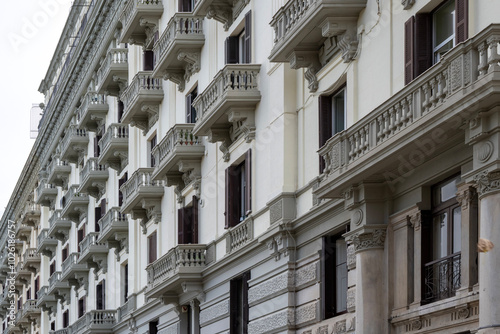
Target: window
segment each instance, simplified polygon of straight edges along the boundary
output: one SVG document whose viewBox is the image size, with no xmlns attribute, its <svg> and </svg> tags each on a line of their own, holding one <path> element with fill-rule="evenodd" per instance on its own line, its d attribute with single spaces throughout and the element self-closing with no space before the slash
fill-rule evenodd
<svg viewBox="0 0 500 334">
<path fill-rule="evenodd" d="M 83 316 L 84 315 L 86 311 L 85 310 L 85 297 L 83 297 L 78 300 L 78 316 L 79 318 Z"/>
<path fill-rule="evenodd" d="M 124 110 L 124 105 L 122 101 L 120 100 L 118 100 L 117 103 L 117 110 L 118 122 L 121 122 L 123 116 Z"/>
<path fill-rule="evenodd" d="M 197 114 L 196 110 L 193 105 L 193 102 L 197 96 L 197 87 L 195 87 L 186 97 L 186 123 L 196 123 Z"/>
<path fill-rule="evenodd" d="M 100 148 L 98 144 L 98 143 L 102 137 L 101 135 L 96 135 L 94 138 L 94 157 L 99 157 L 100 155 Z"/>
<path fill-rule="evenodd" d="M 461 207 L 456 198 L 457 189 L 456 184 L 461 181 L 460 175 L 433 186 L 431 195 L 432 206 L 430 219 L 427 219 L 422 231 L 423 250 L 422 259 L 424 263 L 423 274 L 424 278 L 423 291 L 424 295 L 423 298 L 424 302 L 431 302 L 451 297 L 455 295 L 455 291 L 460 288 L 461 238 Z"/>
<path fill-rule="evenodd" d="M 346 87 L 344 86 L 331 95 L 319 97 L 319 147 L 321 147 L 335 134 L 346 129 Z M 323 172 L 325 165 L 323 158 L 320 156 L 320 173 Z"/>
<path fill-rule="evenodd" d="M 230 281 L 230 334 L 239 334 L 248 333 L 249 312 L 248 299 L 248 288 L 249 290 L 248 282 L 250 279 L 250 272 L 245 272 L 240 278 L 234 279 Z"/>
<path fill-rule="evenodd" d="M 178 244 L 198 244 L 198 198 L 195 196 L 193 196 L 192 205 L 188 207 L 180 208 L 178 211 Z"/>
<path fill-rule="evenodd" d="M 150 154 L 150 167 L 155 167 L 156 165 L 156 160 L 153 154 L 153 151 L 157 144 L 157 138 L 156 133 L 149 141 L 148 145 Z"/>
<path fill-rule="evenodd" d="M 26 290 L 26 300 L 31 300 L 31 288 L 30 288 Z"/>
<path fill-rule="evenodd" d="M 81 252 L 80 244 L 83 240 L 85 236 L 85 225 L 84 225 L 78 230 L 77 234 L 78 252 Z"/>
<path fill-rule="evenodd" d="M 178 0 L 178 12 L 192 12 L 193 4 L 193 0 Z"/>
<path fill-rule="evenodd" d="M 123 177 L 119 179 L 118 190 L 119 188 L 120 189 L 122 185 L 126 183 L 128 179 L 128 173 L 125 173 Z M 121 191 L 119 190 L 118 193 L 119 193 L 118 200 L 118 205 L 121 207 L 123 203 L 123 195 Z"/>
<path fill-rule="evenodd" d="M 225 44 L 226 64 L 238 64 L 251 63 L 251 10 L 245 15 L 244 30 L 237 35 L 228 37 L 226 40 Z"/>
<path fill-rule="evenodd" d="M 62 261 L 64 262 L 67 258 L 69 254 L 69 245 L 65 245 L 67 246 L 62 249 Z"/>
<path fill-rule="evenodd" d="M 226 169 L 226 192 L 225 196 L 226 200 L 225 223 L 225 228 L 234 227 L 246 218 L 250 214 L 251 210 L 251 150 L 248 150 L 245 156 L 245 160 L 241 163 L 235 166 L 231 166 Z"/>
<path fill-rule="evenodd" d="M 55 325 L 55 321 L 52 321 L 50 324 L 51 331 L 55 331 L 56 326 Z"/>
<path fill-rule="evenodd" d="M 153 71 L 154 69 L 154 52 L 151 50 L 145 50 L 143 53 L 143 70 L 146 71 Z"/>
<path fill-rule="evenodd" d="M 321 306 L 322 319 L 326 319 L 347 312 L 347 290 L 348 286 L 347 277 L 347 244 L 340 234 L 333 236 L 327 236 L 323 237 L 323 245 L 321 255 L 321 271 L 322 273 L 321 282 L 322 308 Z"/>
<path fill-rule="evenodd" d="M 123 286 L 122 284 L 123 290 L 122 288 L 123 294 L 123 303 L 127 302 L 128 300 L 128 264 L 124 264 L 126 265 L 123 265 L 122 274 L 122 278 Z"/>
<path fill-rule="evenodd" d="M 34 282 L 34 289 L 35 295 L 35 299 L 38 299 L 39 283 L 39 279 L 40 281 L 39 277 L 37 277 Z"/>
<path fill-rule="evenodd" d="M 99 310 L 104 310 L 105 308 L 105 280 L 102 280 L 96 287 L 96 309 Z"/>
<path fill-rule="evenodd" d="M 149 334 L 157 334 L 158 332 L 158 326 L 159 322 L 158 320 L 154 320 L 154 321 L 149 322 Z"/>
<path fill-rule="evenodd" d="M 63 328 L 67 328 L 69 325 L 69 310 L 66 310 L 63 314 Z"/>
<path fill-rule="evenodd" d="M 55 260 L 54 261 L 50 263 L 49 272 L 50 272 L 50 276 L 55 273 L 55 269 L 56 265 Z"/>
<path fill-rule="evenodd" d="M 157 257 L 157 234 L 155 230 L 148 238 L 148 263 L 152 263 L 152 262 L 156 261 Z"/>
<path fill-rule="evenodd" d="M 102 199 L 98 207 L 95 207 L 95 221 L 94 219 L 95 225 L 95 230 L 96 232 L 100 232 L 100 227 L 98 223 L 101 218 L 105 215 L 106 209 L 106 199 Z"/>
<path fill-rule="evenodd" d="M 405 84 L 407 84 L 417 77 L 441 59 L 442 55 L 459 43 L 465 41 L 468 37 L 468 0 L 447 0 L 430 13 L 419 13 L 409 19 L 405 24 Z"/>
</svg>

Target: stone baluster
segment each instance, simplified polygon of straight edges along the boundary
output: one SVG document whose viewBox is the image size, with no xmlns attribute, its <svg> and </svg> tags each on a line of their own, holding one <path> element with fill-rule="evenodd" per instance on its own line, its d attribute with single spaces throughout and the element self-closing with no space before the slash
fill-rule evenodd
<svg viewBox="0 0 500 334">
<path fill-rule="evenodd" d="M 484 43 L 479 44 L 478 48 L 479 56 L 479 66 L 478 64 L 479 77 L 483 76 L 484 75 L 488 72 L 488 49 L 487 44 L 483 42 Z"/>
<path fill-rule="evenodd" d="M 498 45 L 500 41 L 500 36 L 493 36 L 489 38 L 488 37 L 487 42 L 490 51 L 490 55 L 488 59 L 488 66 L 489 64 L 488 71 L 489 73 L 500 70 L 500 56 L 498 52 Z"/>
</svg>

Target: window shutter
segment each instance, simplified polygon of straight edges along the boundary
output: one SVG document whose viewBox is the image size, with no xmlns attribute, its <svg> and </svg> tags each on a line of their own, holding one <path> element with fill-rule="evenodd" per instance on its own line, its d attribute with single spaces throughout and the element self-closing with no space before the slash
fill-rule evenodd
<svg viewBox="0 0 500 334">
<path fill-rule="evenodd" d="M 178 0 L 178 12 L 191 12 L 192 10 L 192 0 Z"/>
<path fill-rule="evenodd" d="M 184 225 L 185 227 L 184 220 L 184 208 L 180 208 L 179 210 L 178 208 L 178 244 L 183 244 L 185 243 L 184 238 Z"/>
<path fill-rule="evenodd" d="M 192 213 L 192 220 L 191 224 L 192 228 L 192 233 L 191 242 L 194 244 L 198 244 L 198 198 L 195 196 L 193 196 L 192 203 L 192 209 L 191 207 Z"/>
<path fill-rule="evenodd" d="M 252 164 L 251 159 L 252 153 L 250 148 L 246 153 L 245 162 L 245 176 L 244 174 L 246 187 L 245 201 L 246 199 L 245 208 L 245 215 L 247 216 L 251 213 L 252 193 L 252 167 L 251 169 Z"/>
<path fill-rule="evenodd" d="M 250 271 L 247 272 L 242 275 L 242 308 L 243 312 L 242 317 L 243 329 L 242 333 L 244 334 L 248 334 L 249 313 L 248 296 L 249 286 L 248 282 L 250 279 Z"/>
<path fill-rule="evenodd" d="M 100 150 L 99 149 L 98 142 L 100 138 L 100 136 L 95 136 L 94 139 L 94 157 L 99 157 Z"/>
<path fill-rule="evenodd" d="M 415 45 L 414 39 L 415 35 L 414 31 L 415 27 L 415 18 L 413 15 L 405 24 L 405 37 L 404 46 L 405 68 L 405 85 L 409 83 L 413 80 L 414 76 L 414 43 Z"/>
<path fill-rule="evenodd" d="M 455 0 L 455 22 L 456 20 L 455 34 L 456 44 L 460 43 L 468 39 L 468 0 Z"/>
<path fill-rule="evenodd" d="M 34 286 L 35 288 L 35 293 L 36 299 L 38 299 L 39 283 L 39 278 L 38 276 L 35 280 Z"/>
<path fill-rule="evenodd" d="M 154 262 L 157 258 L 157 233 L 155 232 L 151 234 L 149 238 L 149 263 L 150 263 Z"/>
<path fill-rule="evenodd" d="M 102 309 L 104 310 L 106 307 L 106 287 L 105 280 L 104 278 L 101 282 L 102 286 Z"/>
<path fill-rule="evenodd" d="M 251 36 L 252 30 L 251 17 L 251 11 L 249 11 L 245 16 L 245 37 L 244 41 L 245 45 L 244 48 L 245 52 L 244 59 L 244 63 L 251 63 Z"/>
<path fill-rule="evenodd" d="M 101 207 L 96 207 L 95 210 L 95 230 L 96 232 L 100 232 L 100 228 L 98 222 L 100 220 L 101 216 Z"/>
<path fill-rule="evenodd" d="M 124 109 L 124 105 L 122 101 L 120 100 L 118 100 L 117 111 L 118 118 L 118 122 L 121 122 L 123 115 Z"/>
<path fill-rule="evenodd" d="M 230 177 L 229 176 L 229 172 L 230 168 L 225 169 L 225 214 L 224 212 L 225 218 L 225 229 L 228 229 L 230 226 L 230 214 L 229 209 L 231 206 L 231 201 L 229 189 L 229 181 Z"/>
<path fill-rule="evenodd" d="M 100 203 L 101 213 L 101 218 L 103 217 L 106 212 L 106 200 L 107 199 L 103 198 Z"/>
<path fill-rule="evenodd" d="M 332 98 L 329 96 L 320 96 L 319 99 L 319 147 L 321 148 L 332 135 L 332 106 L 331 102 Z M 320 173 L 322 173 L 325 167 L 324 159 L 320 155 L 319 159 L 320 159 L 319 163 L 320 167 Z"/>
<path fill-rule="evenodd" d="M 96 309 L 98 310 L 102 310 L 103 308 L 103 302 L 102 298 L 103 294 L 103 285 L 104 284 L 100 283 L 96 286 Z"/>
<path fill-rule="evenodd" d="M 239 223 L 239 195 L 240 183 L 238 177 L 239 175 L 237 166 L 231 166 L 226 169 L 226 227 L 224 228 L 229 228 L 235 226 Z"/>
<path fill-rule="evenodd" d="M 321 291 L 321 299 L 323 304 L 321 308 L 321 315 L 323 320 L 333 317 L 335 314 L 335 266 L 335 260 L 336 256 L 335 251 L 335 239 L 331 236 L 325 236 L 323 239 L 323 243 L 321 251 L 321 257 L 320 261 L 321 267 L 321 283 L 320 287 Z"/>
<path fill-rule="evenodd" d="M 225 46 L 226 60 L 226 64 L 235 64 L 239 63 L 239 40 L 238 36 L 231 36 L 226 39 Z"/>
<path fill-rule="evenodd" d="M 191 119 L 192 115 L 192 106 L 191 108 L 192 102 L 192 97 L 191 93 L 186 96 L 186 123 L 192 123 Z"/>
<path fill-rule="evenodd" d="M 415 68 L 414 73 L 414 78 L 418 77 L 422 73 L 432 66 L 432 16 L 428 13 L 422 13 L 415 16 L 415 44 L 414 48 L 415 52 L 414 61 Z"/>
<path fill-rule="evenodd" d="M 152 50 L 145 50 L 143 53 L 143 70 L 146 71 L 153 71 L 154 67 L 154 54 Z"/>
</svg>

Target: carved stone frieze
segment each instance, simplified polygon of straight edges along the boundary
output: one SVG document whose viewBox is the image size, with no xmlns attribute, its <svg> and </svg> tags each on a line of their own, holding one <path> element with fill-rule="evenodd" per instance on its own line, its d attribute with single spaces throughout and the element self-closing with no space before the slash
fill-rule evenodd
<svg viewBox="0 0 500 334">
<path fill-rule="evenodd" d="M 500 171 L 488 172 L 489 171 L 484 171 L 474 176 L 475 183 L 479 196 L 481 197 L 493 192 L 500 191 Z"/>
<path fill-rule="evenodd" d="M 200 325 L 204 326 L 208 323 L 216 320 L 229 314 L 229 300 L 227 299 L 200 311 Z"/>
<path fill-rule="evenodd" d="M 295 272 L 295 283 L 294 281 L 295 287 L 305 286 L 303 285 L 309 284 L 318 280 L 318 267 L 317 263 L 313 263 L 300 268 L 298 268 Z"/>
<path fill-rule="evenodd" d="M 293 310 L 289 309 L 285 309 L 267 316 L 260 318 L 249 323 L 248 328 L 249 333 L 261 334 L 273 332 L 279 329 L 285 329 L 290 324 L 294 324 L 294 317 Z"/>
<path fill-rule="evenodd" d="M 356 308 L 356 288 L 349 288 L 347 292 L 347 311 L 351 313 L 355 312 Z"/>
<path fill-rule="evenodd" d="M 467 187 L 467 188 L 457 193 L 457 201 L 461 204 L 462 210 L 466 210 L 468 209 L 470 204 L 473 203 L 477 202 L 477 191 L 472 187 Z"/>
<path fill-rule="evenodd" d="M 319 320 L 319 303 L 320 302 L 316 301 L 315 302 L 298 307 L 295 312 L 295 325 L 299 325 L 313 321 L 315 322 Z"/>
<path fill-rule="evenodd" d="M 347 320 L 345 319 L 340 321 L 339 321 L 335 323 L 334 328 L 334 332 L 335 334 L 346 333 L 347 329 Z"/>
<path fill-rule="evenodd" d="M 383 249 L 386 235 L 386 229 L 371 229 L 369 230 L 361 231 L 351 236 L 352 244 L 354 245 L 356 253 L 362 251 L 372 249 Z"/>
<path fill-rule="evenodd" d="M 356 268 L 356 258 L 355 249 L 354 245 L 349 245 L 347 248 L 347 267 L 350 271 L 351 270 Z"/>
<path fill-rule="evenodd" d="M 248 294 L 248 300 L 249 304 L 257 302 L 267 298 L 279 292 L 285 291 L 289 287 L 290 283 L 290 272 L 284 272 L 261 283 L 250 288 Z"/>
</svg>

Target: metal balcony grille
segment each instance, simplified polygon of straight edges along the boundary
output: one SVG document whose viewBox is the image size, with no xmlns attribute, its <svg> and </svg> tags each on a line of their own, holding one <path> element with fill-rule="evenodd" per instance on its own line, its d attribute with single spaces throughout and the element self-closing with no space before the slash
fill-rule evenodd
<svg viewBox="0 0 500 334">
<path fill-rule="evenodd" d="M 444 258 L 425 264 L 424 269 L 424 302 L 431 302 L 444 299 L 455 296 L 456 291 L 460 288 L 461 280 L 461 253 L 456 253 Z"/>
</svg>

